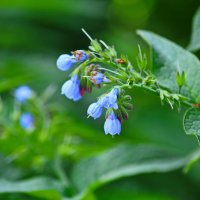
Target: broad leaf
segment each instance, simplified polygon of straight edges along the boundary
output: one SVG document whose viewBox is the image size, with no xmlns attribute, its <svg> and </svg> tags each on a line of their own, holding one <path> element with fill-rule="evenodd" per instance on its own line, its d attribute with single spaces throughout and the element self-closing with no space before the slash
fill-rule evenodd
<svg viewBox="0 0 200 200">
<path fill-rule="evenodd" d="M 143 173 L 160 172 L 165 172 L 178 169 L 186 164 L 187 159 L 180 157 L 168 150 L 163 148 L 152 146 L 142 145 L 138 146 L 124 145 L 112 149 L 95 157 L 90 158 L 82 161 L 75 166 L 73 170 L 72 177 L 73 182 L 75 186 L 79 192 L 87 191 L 89 189 L 94 189 L 99 186 L 106 183 L 119 178 L 135 175 Z"/>
<path fill-rule="evenodd" d="M 144 31 L 138 31 L 138 33 L 152 48 L 153 69 L 160 85 L 169 89 L 174 92 L 178 92 L 178 87 L 176 81 L 176 75 L 177 71 L 185 70 L 186 79 L 185 83 L 181 91 L 182 94 L 189 98 L 193 101 L 198 102 L 200 101 L 200 62 L 198 58 L 194 55 L 188 51 L 184 50 L 183 48 L 176 44 L 162 37 L 150 32 Z"/>
<path fill-rule="evenodd" d="M 200 108 L 190 108 L 189 110 L 188 108 L 188 112 L 187 110 L 184 117 L 184 127 L 186 134 L 191 135 L 196 135 L 200 136 Z"/>
<path fill-rule="evenodd" d="M 36 178 L 28 180 L 20 181 L 9 181 L 4 179 L 0 179 L 0 193 L 25 193 L 33 196 L 42 197 L 43 199 L 56 200 L 61 200 L 61 197 L 58 191 L 61 190 L 62 186 L 56 181 L 48 178 L 40 177 L 41 178 Z"/>
<path fill-rule="evenodd" d="M 200 8 L 199 8 L 196 13 L 194 17 L 192 28 L 192 34 L 190 43 L 188 47 L 188 49 L 192 51 L 196 51 L 200 49 Z"/>
</svg>

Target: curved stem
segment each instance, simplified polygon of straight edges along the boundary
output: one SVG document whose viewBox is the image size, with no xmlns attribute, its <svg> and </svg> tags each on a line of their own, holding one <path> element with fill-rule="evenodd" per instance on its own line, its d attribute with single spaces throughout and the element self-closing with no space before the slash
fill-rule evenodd
<svg viewBox="0 0 200 200">
<path fill-rule="evenodd" d="M 131 86 L 138 88 L 142 88 L 147 91 L 152 93 L 157 96 L 159 95 L 159 91 L 157 90 L 144 85 L 134 84 Z M 183 101 L 182 103 L 187 106 L 190 107 L 192 107 L 192 103 L 191 103 L 187 101 Z"/>
</svg>

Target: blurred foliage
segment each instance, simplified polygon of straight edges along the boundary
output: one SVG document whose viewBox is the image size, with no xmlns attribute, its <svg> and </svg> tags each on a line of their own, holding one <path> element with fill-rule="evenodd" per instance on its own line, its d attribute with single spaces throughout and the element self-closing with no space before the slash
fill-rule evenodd
<svg viewBox="0 0 200 200">
<path fill-rule="evenodd" d="M 138 153 L 134 150 L 135 145 L 156 146 L 160 149 L 167 148 L 172 154 L 187 160 L 191 152 L 198 147 L 198 143 L 191 137 L 185 135 L 181 123 L 184 109 L 179 113 L 170 110 L 168 106 L 161 107 L 159 99 L 136 89 L 130 92 L 134 100 L 134 110 L 130 115 L 129 120 L 123 124 L 122 134 L 118 137 L 112 138 L 104 135 L 102 127 L 103 120 L 97 122 L 86 118 L 87 106 L 94 101 L 97 90 L 91 96 L 87 95 L 78 104 L 70 101 L 60 95 L 60 88 L 63 82 L 67 79 L 67 75 L 58 71 L 55 65 L 58 55 L 74 50 L 87 48 L 89 41 L 81 31 L 82 26 L 94 37 L 102 39 L 108 43 L 113 44 L 120 53 L 127 54 L 134 63 L 137 53 L 137 45 L 140 44 L 143 49 L 150 57 L 147 45 L 135 34 L 137 28 L 150 30 L 170 39 L 183 46 L 187 46 L 191 33 L 192 19 L 197 8 L 200 4 L 199 0 L 177 0 L 173 1 L 165 0 L 65 0 L 43 0 L 38 2 L 33 0 L 0 0 L 0 94 L 1 98 L 0 131 L 0 199 L 10 200 L 37 199 L 69 199 L 59 196 L 72 196 L 77 193 L 77 183 L 70 184 L 71 179 L 76 175 L 76 179 L 91 181 L 89 175 L 93 175 L 93 179 L 98 186 L 99 174 L 95 174 L 95 170 L 102 165 L 107 165 L 101 169 L 111 173 L 114 167 L 109 169 L 109 166 L 121 166 L 119 162 L 133 160 Z M 143 174 L 117 180 L 120 176 L 103 182 L 107 184 L 97 189 L 86 191 L 75 198 L 79 200 L 85 195 L 85 199 L 90 200 L 98 199 L 103 200 L 109 199 L 166 200 L 186 200 L 190 199 L 199 200 L 199 190 L 200 178 L 199 173 L 200 165 L 196 164 L 186 175 L 178 168 L 173 168 L 174 172 L 168 172 L 164 174 L 153 173 L 160 169 L 149 171 L 149 174 Z M 27 102 L 24 108 L 18 108 L 13 96 L 14 89 L 21 84 L 29 84 L 37 93 L 37 98 L 33 101 Z M 28 133 L 19 126 L 19 113 L 24 110 L 28 110 L 33 113 L 37 123 L 37 127 L 34 132 Z M 129 153 L 118 150 L 118 145 L 131 146 L 133 153 Z M 141 151 L 141 159 L 152 159 L 144 157 L 150 151 Z M 73 171 L 81 165 L 82 174 Z M 56 90 L 50 95 L 49 89 L 50 84 Z M 117 153 L 111 154 L 113 148 L 117 149 Z M 161 163 L 164 158 L 161 153 Z M 130 157 L 123 158 L 126 154 Z M 134 175 L 131 173 L 126 176 Z M 108 183 L 112 180 L 116 181 Z"/>
</svg>

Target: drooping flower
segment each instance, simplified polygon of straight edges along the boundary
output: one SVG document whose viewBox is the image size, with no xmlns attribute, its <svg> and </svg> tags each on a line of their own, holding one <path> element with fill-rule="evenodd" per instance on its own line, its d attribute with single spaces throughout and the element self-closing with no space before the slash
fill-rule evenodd
<svg viewBox="0 0 200 200">
<path fill-rule="evenodd" d="M 117 96 L 119 92 L 118 93 L 118 89 L 115 88 L 110 91 L 112 92 L 110 92 L 104 96 L 99 99 L 98 102 L 100 105 L 108 109 L 111 108 L 118 109 L 117 100 Z"/>
<path fill-rule="evenodd" d="M 89 107 L 87 111 L 88 115 L 94 118 L 95 119 L 99 118 L 101 115 L 103 111 L 103 107 L 101 105 L 100 106 L 98 102 L 94 103 L 92 103 Z"/>
<path fill-rule="evenodd" d="M 33 95 L 33 91 L 27 86 L 21 86 L 15 90 L 15 97 L 17 101 L 22 103 L 29 99 L 31 99 Z"/>
<path fill-rule="evenodd" d="M 73 55 L 63 54 L 62 55 L 61 54 L 57 60 L 57 64 L 56 62 L 58 69 L 60 69 L 62 71 L 66 71 L 70 69 L 77 61 Z"/>
<path fill-rule="evenodd" d="M 69 80 L 64 83 L 61 89 L 61 94 L 65 95 L 66 97 L 75 101 L 78 101 L 82 96 L 80 94 L 80 81 L 78 79 L 78 75 L 73 76 L 70 80 Z"/>
<path fill-rule="evenodd" d="M 78 62 L 82 62 L 88 59 L 89 57 L 89 55 L 83 50 L 76 50 L 78 51 L 74 51 L 73 53 L 75 57 Z"/>
<path fill-rule="evenodd" d="M 33 116 L 29 113 L 23 113 L 20 118 L 20 123 L 21 127 L 27 130 L 29 130 L 33 128 L 34 128 L 34 120 Z"/>
<path fill-rule="evenodd" d="M 108 79 L 104 76 L 105 75 L 99 72 L 95 72 L 95 74 L 91 76 L 91 81 L 96 84 L 99 84 L 103 82 L 109 82 L 109 79 Z"/>
<path fill-rule="evenodd" d="M 113 111 L 112 111 L 110 115 L 107 118 L 104 124 L 104 128 L 105 134 L 109 134 L 113 135 L 117 134 L 119 135 L 121 131 L 121 124 L 120 122 L 115 115 Z"/>
</svg>

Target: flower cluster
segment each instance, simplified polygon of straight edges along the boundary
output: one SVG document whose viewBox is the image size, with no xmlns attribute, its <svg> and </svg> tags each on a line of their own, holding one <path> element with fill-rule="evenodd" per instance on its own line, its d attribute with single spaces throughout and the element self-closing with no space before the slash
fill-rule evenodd
<svg viewBox="0 0 200 200">
<path fill-rule="evenodd" d="M 106 109 L 106 120 L 104 126 L 105 134 L 112 134 L 110 135 L 120 134 L 121 130 L 121 125 L 123 121 L 128 119 L 128 111 L 132 110 L 133 107 L 131 101 L 131 97 L 125 94 L 126 88 L 130 89 L 134 87 L 143 89 L 154 93 L 160 96 L 161 102 L 167 102 L 172 108 L 175 106 L 180 107 L 180 103 L 184 101 L 185 99 L 180 93 L 174 94 L 162 87 L 159 83 L 147 68 L 147 61 L 146 56 L 142 54 L 140 47 L 139 48 L 139 54 L 136 58 L 137 67 L 133 67 L 133 66 L 126 56 L 119 56 L 113 47 L 109 46 L 104 42 L 102 40 L 98 41 L 91 38 L 86 31 L 82 29 L 91 42 L 88 51 L 80 50 L 74 51 L 71 55 L 65 54 L 60 56 L 57 61 L 57 68 L 64 71 L 74 68 L 71 74 L 71 79 L 65 82 L 61 89 L 61 93 L 71 100 L 78 101 L 86 92 L 91 93 L 93 87 L 98 88 L 106 86 L 110 87 L 109 92 L 101 95 L 98 100 L 90 105 L 87 111 L 88 116 L 97 119 L 102 115 L 104 109 Z M 182 74 L 177 74 L 176 80 L 180 90 L 185 81 L 185 76 L 183 72 Z"/>
<path fill-rule="evenodd" d="M 88 108 L 87 112 L 88 116 L 95 119 L 99 118 L 102 114 L 104 109 L 106 109 L 106 118 L 105 122 L 104 127 L 105 134 L 109 134 L 113 135 L 120 134 L 122 121 L 128 119 L 128 112 L 132 107 L 131 101 L 131 97 L 127 95 L 124 95 L 124 91 L 123 87 L 127 84 L 128 77 L 126 70 L 128 64 L 130 69 L 130 64 L 126 58 L 118 58 L 116 52 L 113 47 L 109 47 L 104 43 L 103 43 L 106 48 L 107 49 L 103 50 L 101 44 L 95 40 L 91 40 L 90 50 L 86 51 L 82 50 L 73 51 L 71 55 L 67 54 L 60 55 L 57 61 L 57 68 L 62 71 L 66 71 L 72 68 L 74 68 L 71 74 L 71 78 L 64 83 L 61 89 L 61 94 L 65 95 L 69 99 L 76 101 L 80 100 L 85 93 L 86 92 L 91 93 L 93 87 L 98 88 L 105 86 L 111 86 L 111 90 L 107 93 L 103 94 L 98 98 L 97 102 L 92 103 Z"/>
<path fill-rule="evenodd" d="M 88 115 L 96 119 L 100 117 L 103 111 L 103 107 L 104 108 L 108 109 L 106 115 L 107 115 L 104 127 L 104 130 L 106 134 L 112 134 L 110 135 L 120 134 L 121 130 L 121 124 L 119 120 L 115 115 L 113 109 L 116 110 L 118 109 L 117 101 L 119 92 L 118 89 L 112 89 L 109 93 L 102 97 L 100 97 L 98 101 L 90 105 L 87 111 Z"/>
<path fill-rule="evenodd" d="M 15 93 L 15 98 L 17 102 L 21 103 L 19 104 L 23 104 L 28 100 L 29 100 L 34 97 L 34 94 L 32 90 L 27 86 L 20 86 L 20 87 L 16 89 L 14 95 Z M 32 130 L 34 127 L 34 119 L 32 115 L 31 114 L 27 112 L 23 112 L 20 117 L 19 122 L 20 122 L 20 126 L 24 129 L 28 131 Z"/>
</svg>

